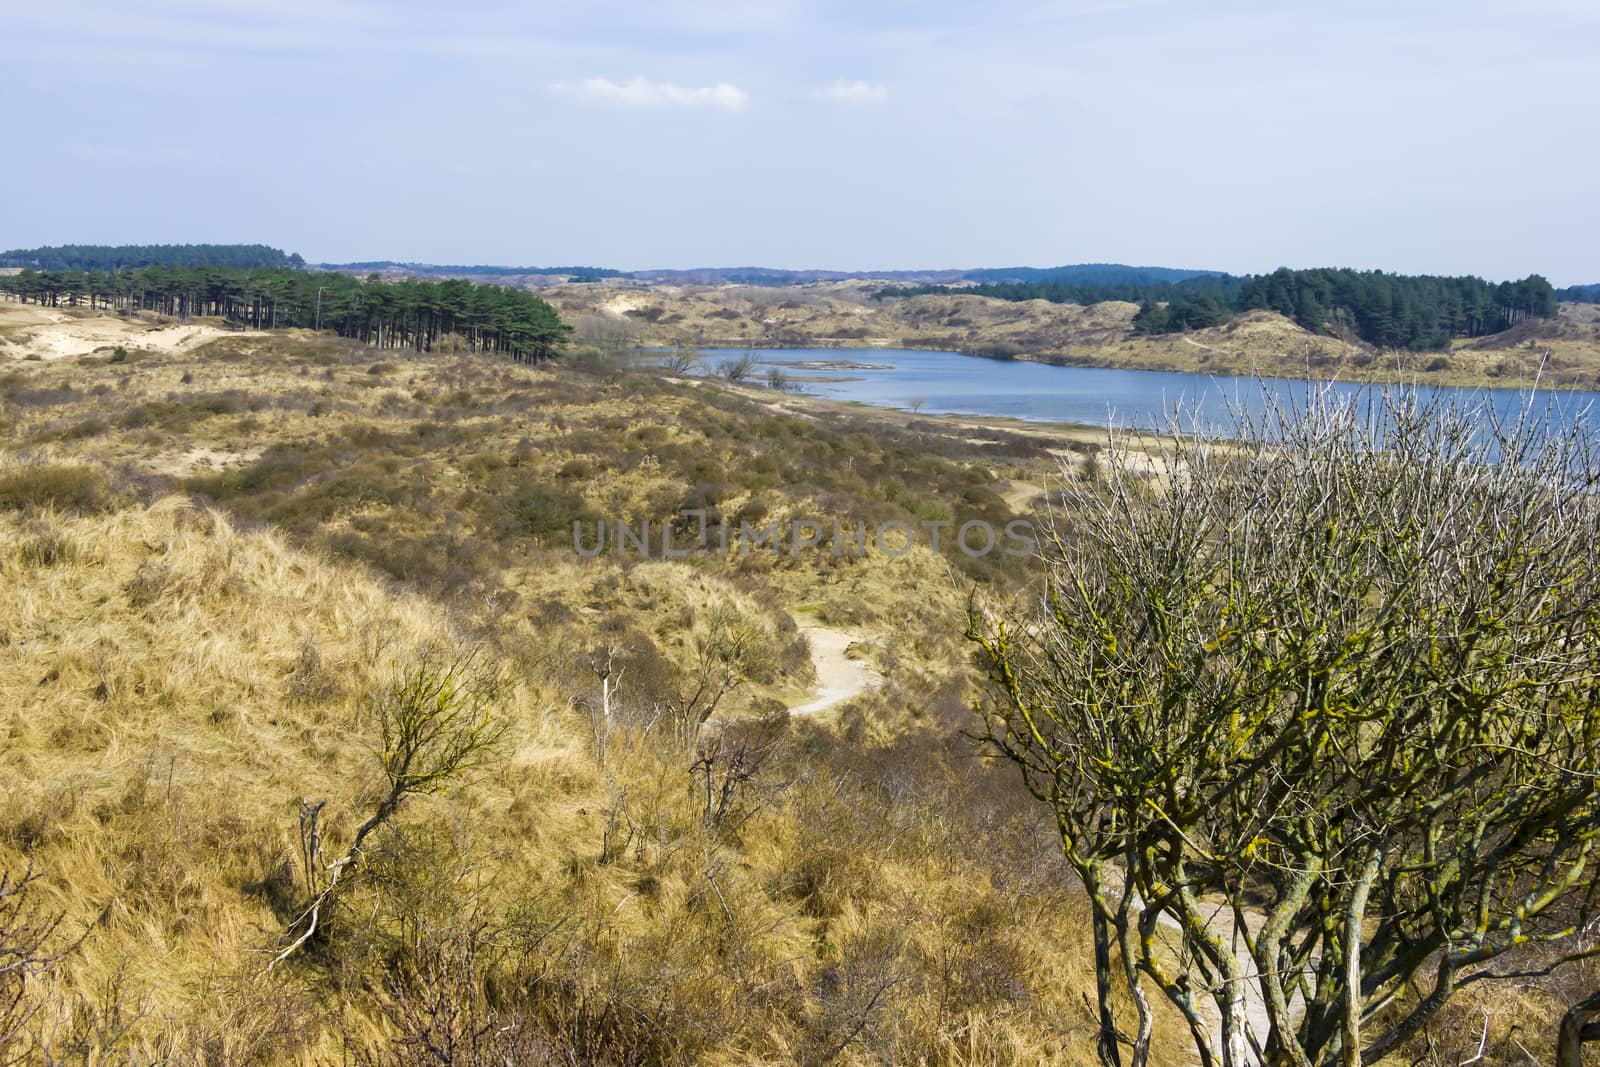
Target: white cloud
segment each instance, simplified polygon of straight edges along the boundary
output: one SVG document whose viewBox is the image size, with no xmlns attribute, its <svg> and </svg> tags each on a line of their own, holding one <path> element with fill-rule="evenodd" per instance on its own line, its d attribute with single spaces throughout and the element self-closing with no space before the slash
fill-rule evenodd
<svg viewBox="0 0 1600 1067">
<path fill-rule="evenodd" d="M 819 90 L 813 95 L 818 99 L 841 104 L 879 104 L 887 102 L 889 98 L 889 89 L 884 85 L 862 81 L 853 81 L 839 80 Z"/>
<path fill-rule="evenodd" d="M 630 107 L 671 107 L 704 108 L 728 111 L 744 111 L 750 106 L 750 95 L 735 85 L 724 83 L 701 87 L 687 87 L 668 82 L 654 82 L 640 76 L 619 84 L 603 77 L 594 77 L 578 82 L 563 82 L 552 85 L 552 91 L 597 103 Z"/>
</svg>

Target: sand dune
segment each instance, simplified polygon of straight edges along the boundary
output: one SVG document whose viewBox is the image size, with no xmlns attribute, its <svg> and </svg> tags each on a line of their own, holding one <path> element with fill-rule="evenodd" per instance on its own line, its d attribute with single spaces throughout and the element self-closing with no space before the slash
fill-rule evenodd
<svg viewBox="0 0 1600 1067">
<path fill-rule="evenodd" d="M 80 312 L 9 303 L 0 305 L 0 358 L 20 359 L 35 356 L 48 360 L 89 354 L 103 348 L 122 347 L 167 355 L 184 353 L 216 338 L 234 333 L 215 325 L 196 323 L 163 324 L 143 319 L 101 315 L 85 315 Z"/>
</svg>

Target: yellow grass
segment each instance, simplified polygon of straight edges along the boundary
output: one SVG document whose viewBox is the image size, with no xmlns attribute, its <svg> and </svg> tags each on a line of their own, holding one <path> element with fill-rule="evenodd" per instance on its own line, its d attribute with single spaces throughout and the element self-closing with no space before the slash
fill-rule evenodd
<svg viewBox="0 0 1600 1067">
<path fill-rule="evenodd" d="M 973 508 L 1013 516 L 1058 483 L 1058 463 L 1097 447 L 1091 435 L 973 420 L 927 420 L 663 383 L 619 372 L 515 367 L 456 355 L 396 356 L 313 336 L 236 337 L 114 365 L 95 353 L 0 369 L 0 816 L 0 868 L 38 870 L 43 902 L 67 915 L 58 943 L 83 942 L 30 991 L 42 1007 L 31 1036 L 60 1055 L 85 1028 L 112 1034 L 113 1051 L 208 1063 L 398 1062 L 399 1008 L 430 989 L 521 1033 L 562 1062 L 1092 1064 L 1093 984 L 1086 924 L 1043 814 L 966 739 L 974 681 L 959 630 L 969 582 L 1018 591 L 1026 572 L 972 569 L 919 548 L 905 557 L 576 558 L 555 526 L 517 526 L 505 502 L 533 486 L 562 491 L 592 514 L 656 514 L 709 491 L 723 514 L 912 516 Z M 373 707 L 424 648 L 476 649 L 512 683 L 498 712 L 510 731 L 482 768 L 434 796 L 410 798 L 380 834 L 321 937 L 263 976 L 309 896 L 300 871 L 299 801 L 324 801 L 325 852 L 339 855 L 380 794 Z M 651 724 L 684 680 L 719 611 L 758 635 L 763 659 L 720 709 L 730 740 L 773 745 L 747 792 L 745 821 L 707 827 L 694 753 Z M 787 721 L 778 712 L 811 700 L 816 682 L 795 625 L 805 619 L 856 632 L 882 687 L 820 715 Z M 591 668 L 610 650 L 622 665 L 615 729 L 602 759 L 590 714 L 601 688 Z M 1158 1018 L 1157 1064 L 1192 1063 L 1170 1011 Z"/>
<path fill-rule="evenodd" d="M 0 707 L 7 708 L 0 758 L 0 868 L 38 870 L 42 903 L 67 917 L 57 947 L 84 938 L 59 967 L 29 987 L 40 1009 L 29 1038 L 61 1057 L 86 1032 L 116 1054 L 223 1063 L 335 1062 L 347 1053 L 393 1063 L 400 1003 L 428 981 L 538 1040 L 549 1056 L 615 1062 L 1091 1063 L 1086 938 L 1050 832 L 1005 769 L 977 759 L 961 735 L 970 680 L 958 632 L 964 577 L 923 548 L 902 559 L 578 559 L 555 538 L 498 531 L 504 495 L 532 485 L 569 485 L 594 512 L 677 499 L 700 479 L 727 479 L 729 512 L 761 493 L 781 517 L 828 503 L 885 508 L 872 435 L 850 423 L 767 426 L 758 434 L 746 401 L 645 383 L 444 357 L 392 360 L 315 338 L 229 338 L 208 347 L 113 365 L 94 355 L 18 366 L 0 381 Z M 477 649 L 513 683 L 498 713 L 510 730 L 484 767 L 434 796 L 410 798 L 379 835 L 321 935 L 268 976 L 262 973 L 309 897 L 299 863 L 299 801 L 324 801 L 325 853 L 339 855 L 381 791 L 372 709 L 401 673 L 428 648 Z M 744 821 L 707 827 L 691 752 L 648 723 L 683 677 L 718 611 L 753 629 L 769 658 L 725 703 L 731 739 L 765 737 L 773 752 L 745 794 Z M 861 631 L 884 688 L 820 716 L 757 729 L 756 720 L 808 698 L 814 680 L 793 626 L 800 613 Z M 994 467 L 1037 478 L 1055 460 L 1031 442 L 1009 460 L 959 440 L 891 495 L 923 508 L 948 488 L 1003 508 Z M 600 695 L 590 666 L 607 647 L 624 659 L 615 731 L 602 760 L 587 713 Z M 779 469 L 770 485 L 739 481 L 771 459 L 816 455 L 819 500 Z M 438 970 L 470 943 L 478 954 L 469 975 Z M 400 574 L 414 557 L 428 564 L 414 581 Z M 1170 1042 L 1158 1062 L 1186 1062 Z"/>
</svg>

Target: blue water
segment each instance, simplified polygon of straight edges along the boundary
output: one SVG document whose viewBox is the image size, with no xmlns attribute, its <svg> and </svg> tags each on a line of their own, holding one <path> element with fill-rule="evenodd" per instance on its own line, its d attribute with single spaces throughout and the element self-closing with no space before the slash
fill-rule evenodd
<svg viewBox="0 0 1600 1067">
<path fill-rule="evenodd" d="M 1272 406 L 1302 402 L 1314 386 L 1302 380 L 1221 377 L 1173 372 L 1056 366 L 1038 363 L 996 360 L 938 351 L 847 349 L 759 349 L 754 354 L 763 364 L 756 377 L 763 380 L 774 364 L 789 361 L 847 361 L 886 369 L 780 367 L 784 375 L 810 395 L 906 410 L 920 397 L 922 413 L 1012 417 L 1023 420 L 1141 428 L 1165 426 L 1176 412 L 1222 432 L 1231 424 L 1230 409 L 1258 415 Z M 1531 402 L 1528 394 L 1518 389 L 1468 389 L 1417 387 L 1419 401 L 1457 398 L 1489 404 L 1504 418 L 1511 418 Z M 1600 402 L 1600 392 L 1542 392 L 1531 403 L 1560 426 Z M 1339 382 L 1327 387 L 1340 394 L 1373 396 L 1397 388 Z M 744 350 L 707 350 L 702 352 L 708 370 Z M 818 377 L 843 377 L 849 381 L 817 381 Z"/>
</svg>

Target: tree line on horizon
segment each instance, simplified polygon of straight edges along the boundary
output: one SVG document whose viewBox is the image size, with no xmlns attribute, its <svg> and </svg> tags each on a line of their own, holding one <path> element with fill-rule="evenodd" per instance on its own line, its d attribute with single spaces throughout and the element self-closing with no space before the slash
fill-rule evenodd
<svg viewBox="0 0 1600 1067">
<path fill-rule="evenodd" d="M 84 307 L 122 312 L 148 311 L 175 318 L 218 317 L 237 326 L 257 329 L 296 328 L 327 329 L 375 347 L 429 350 L 445 335 L 461 336 L 474 351 L 511 355 L 517 361 L 537 362 L 551 357 L 570 331 L 551 304 L 524 290 L 454 279 L 437 282 L 413 279 L 385 282 L 373 276 L 364 281 L 341 273 L 284 269 L 243 270 L 216 265 L 190 269 L 156 266 L 124 271 L 27 271 L 0 277 L 0 290 L 22 301 L 53 307 Z"/>
<path fill-rule="evenodd" d="M 303 268 L 306 261 L 297 253 L 290 253 L 262 244 L 80 245 L 76 244 L 12 250 L 0 254 L 0 267 L 25 268 L 47 271 L 119 271 L 151 266 L 189 267 L 216 266 L 245 269 L 262 268 Z"/>
<path fill-rule="evenodd" d="M 517 277 L 529 275 L 561 275 L 573 282 L 589 282 L 629 276 L 624 272 L 616 269 L 587 266 L 511 266 L 484 264 L 433 264 L 387 260 L 374 260 L 320 265 L 326 268 L 350 272 L 396 271 L 427 276 L 444 276 L 470 275 L 492 277 Z"/>
<path fill-rule="evenodd" d="M 1448 277 L 1337 269 L 1297 270 L 1284 268 L 1260 276 L 1202 275 L 1176 281 L 1090 285 L 1043 283 L 1010 283 L 960 287 L 926 286 L 880 290 L 879 298 L 941 293 L 983 295 L 1011 301 L 1033 300 L 1090 305 L 1114 300 L 1141 304 L 1133 321 L 1135 332 L 1148 335 L 1181 332 L 1220 325 L 1233 315 L 1252 310 L 1276 311 L 1314 333 L 1354 337 L 1377 347 L 1424 351 L 1445 348 L 1453 338 L 1472 338 L 1497 333 L 1528 319 L 1554 317 L 1559 311 L 1559 296 L 1548 280 L 1536 274 L 1515 282 L 1492 283 L 1477 277 Z"/>
<path fill-rule="evenodd" d="M 1151 334 L 1174 332 L 1218 324 L 1231 314 L 1254 310 L 1276 311 L 1313 333 L 1356 337 L 1376 347 L 1427 351 L 1446 348 L 1453 338 L 1475 338 L 1497 333 L 1528 319 L 1554 317 L 1559 311 L 1558 297 L 1549 282 L 1538 274 L 1516 282 L 1491 283 L 1476 277 L 1409 276 L 1344 269 L 1282 270 L 1249 279 L 1235 291 L 1225 306 L 1214 292 L 1194 299 L 1181 298 L 1162 305 L 1147 299 L 1133 321 L 1137 332 Z"/>
<path fill-rule="evenodd" d="M 1351 269 L 1280 270 L 1259 276 L 1112 264 L 1083 264 L 1052 268 L 1005 268 L 951 272 L 977 285 L 922 284 L 881 289 L 878 298 L 944 293 L 983 295 L 1011 301 L 1042 300 L 1089 305 L 1109 301 L 1138 302 L 1134 330 L 1150 336 L 1219 326 L 1232 315 L 1251 310 L 1273 310 L 1315 333 L 1355 338 L 1378 347 L 1426 351 L 1447 348 L 1451 340 L 1496 334 L 1525 319 L 1554 317 L 1561 301 L 1600 303 L 1600 284 L 1573 286 L 1557 291 L 1539 274 L 1516 282 L 1491 283 L 1476 277 L 1413 276 Z M 0 253 L 0 266 L 58 273 L 116 273 L 153 267 L 305 270 L 303 257 L 261 244 L 178 244 L 170 245 L 61 245 Z M 595 267 L 518 268 L 485 266 L 453 267 L 388 261 L 338 265 L 340 272 L 391 268 L 433 277 L 463 274 L 510 276 L 525 273 L 569 274 L 575 282 L 642 275 Z M 382 332 L 432 344 L 438 318 L 452 318 L 424 296 L 409 323 Z M 802 273 L 743 268 L 714 271 L 724 283 L 786 284 Z M 352 307 L 336 329 L 359 329 Z M 268 318 L 275 320 L 278 300 L 266 302 Z M 332 321 L 312 310 L 312 322 Z"/>
</svg>

